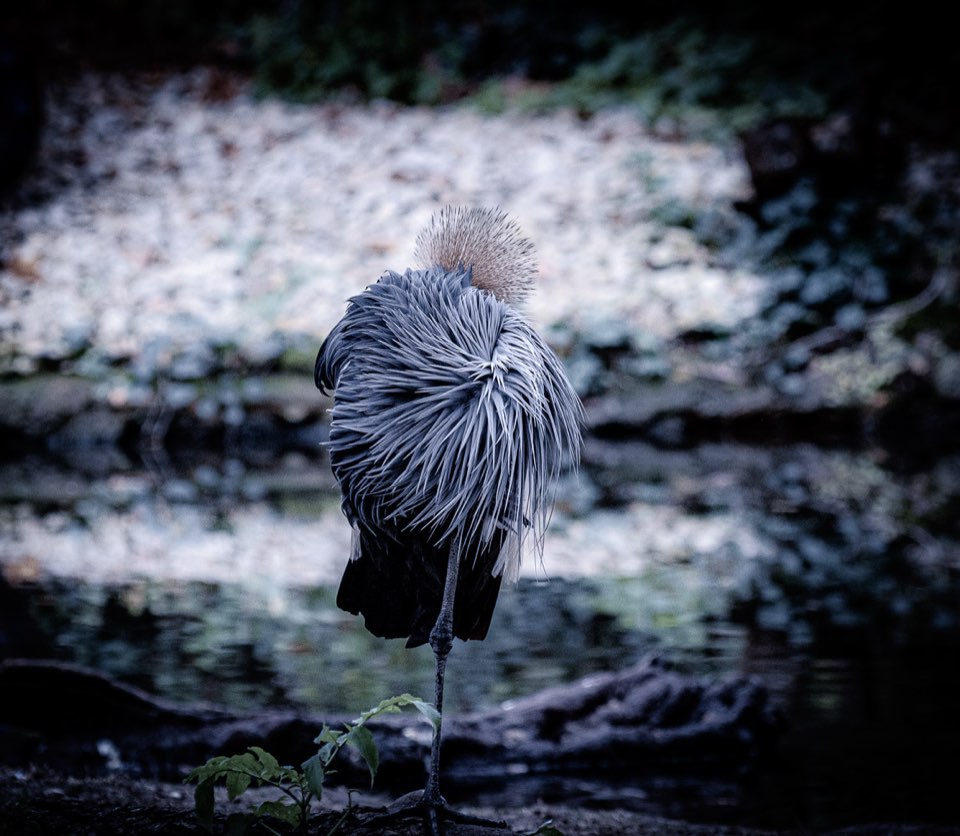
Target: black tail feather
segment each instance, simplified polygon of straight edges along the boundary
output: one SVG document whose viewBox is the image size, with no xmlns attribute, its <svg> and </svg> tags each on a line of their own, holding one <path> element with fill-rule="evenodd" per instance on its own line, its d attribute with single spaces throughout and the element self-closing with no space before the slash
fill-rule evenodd
<svg viewBox="0 0 960 836">
<path fill-rule="evenodd" d="M 361 532 L 359 557 L 347 563 L 338 591 L 337 604 L 343 610 L 364 616 L 366 628 L 374 635 L 385 638 L 407 638 L 407 647 L 415 647 L 426 643 L 439 615 L 446 573 L 448 549 L 419 541 L 401 543 L 388 537 L 377 537 Z M 502 544 L 502 538 L 496 536 L 491 543 L 476 551 L 463 550 L 454 607 L 454 635 L 463 640 L 482 640 L 488 632 L 502 579 L 491 574 Z"/>
</svg>

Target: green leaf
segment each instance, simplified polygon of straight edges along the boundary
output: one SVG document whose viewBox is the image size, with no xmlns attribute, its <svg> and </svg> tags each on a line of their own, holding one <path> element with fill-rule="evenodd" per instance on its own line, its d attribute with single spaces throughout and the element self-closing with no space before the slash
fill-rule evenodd
<svg viewBox="0 0 960 836">
<path fill-rule="evenodd" d="M 256 809 L 255 814 L 259 816 L 267 815 L 280 820 L 290 825 L 295 827 L 300 824 L 300 811 L 297 805 L 291 802 L 277 801 L 267 801 L 260 804 Z"/>
<path fill-rule="evenodd" d="M 302 764 L 303 772 L 307 782 L 307 787 L 318 799 L 322 797 L 322 793 L 326 774 L 324 767 L 324 763 L 319 753 L 310 758 Z"/>
<path fill-rule="evenodd" d="M 249 786 L 251 782 L 251 777 L 247 772 L 232 771 L 226 774 L 226 786 L 229 800 L 233 800 L 243 793 Z"/>
<path fill-rule="evenodd" d="M 255 774 L 259 772 L 260 768 L 259 760 L 250 751 L 237 755 L 233 756 L 225 760 L 221 767 L 223 770 L 230 769 L 249 772 Z"/>
<path fill-rule="evenodd" d="M 258 746 L 252 746 L 248 748 L 256 757 L 260 764 L 259 773 L 262 777 L 275 780 L 281 777 L 282 772 L 280 764 L 274 756 Z"/>
<path fill-rule="evenodd" d="M 194 796 L 196 816 L 203 827 L 208 830 L 212 829 L 214 808 L 214 781 L 211 777 L 199 782 L 195 790 Z"/>
<path fill-rule="evenodd" d="M 312 741 L 316 744 L 324 743 L 336 745 L 338 744 L 338 737 L 325 723 L 319 735 Z"/>
<path fill-rule="evenodd" d="M 329 765 L 339 750 L 339 745 L 331 743 L 327 743 L 319 750 L 318 755 L 325 766 Z"/>
<path fill-rule="evenodd" d="M 282 766 L 280 772 L 280 777 L 282 781 L 286 781 L 295 784 L 300 784 L 303 776 L 300 771 L 294 767 L 290 766 Z"/>
<path fill-rule="evenodd" d="M 371 732 L 365 726 L 359 725 L 351 729 L 346 740 L 348 744 L 356 748 L 366 763 L 370 772 L 372 787 L 379 765 L 379 756 L 378 749 Z"/>
<path fill-rule="evenodd" d="M 433 726 L 435 734 L 439 730 L 441 722 L 441 715 L 434 706 L 420 699 L 412 700 L 413 707 L 430 721 Z"/>
<path fill-rule="evenodd" d="M 361 724 L 375 716 L 385 713 L 399 713 L 402 708 L 423 701 L 419 698 L 415 697 L 408 693 L 405 693 L 394 697 L 383 700 L 375 707 L 361 714 L 356 723 Z"/>
<path fill-rule="evenodd" d="M 209 770 L 207 767 L 201 768 L 206 770 L 206 777 L 217 779 L 223 778 L 231 772 L 235 771 L 255 774 L 259 773 L 260 769 L 258 761 L 250 752 L 228 757 L 221 756 L 208 762 Z"/>
<path fill-rule="evenodd" d="M 223 763 L 228 759 L 224 756 L 216 756 L 211 758 L 203 765 L 192 770 L 184 780 L 185 782 L 202 781 L 217 774 L 220 770 Z"/>
</svg>

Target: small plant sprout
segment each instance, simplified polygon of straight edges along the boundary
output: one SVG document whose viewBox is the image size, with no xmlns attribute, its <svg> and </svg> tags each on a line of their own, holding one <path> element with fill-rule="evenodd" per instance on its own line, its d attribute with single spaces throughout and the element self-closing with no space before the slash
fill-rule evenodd
<svg viewBox="0 0 960 836">
<path fill-rule="evenodd" d="M 244 754 L 212 757 L 203 765 L 191 771 L 185 782 L 196 782 L 195 808 L 200 824 L 212 831 L 214 811 L 214 786 L 219 781 L 224 781 L 230 801 L 238 798 L 252 785 L 274 787 L 282 794 L 277 799 L 263 802 L 250 810 L 246 823 L 256 822 L 270 832 L 280 835 L 265 819 L 269 818 L 282 823 L 302 834 L 306 834 L 312 800 L 321 798 L 326 778 L 335 771 L 331 766 L 338 753 L 346 746 L 352 746 L 357 751 L 369 769 L 372 786 L 379 767 L 379 753 L 371 731 L 365 726 L 368 721 L 382 714 L 399 713 L 404 707 L 413 707 L 430 721 L 436 734 L 440 721 L 440 715 L 433 706 L 409 694 L 403 694 L 382 701 L 378 706 L 362 713 L 353 723 L 343 723 L 343 730 L 334 730 L 325 724 L 314 742 L 319 745 L 319 750 L 298 768 L 282 764 L 271 754 L 258 746 L 251 746 Z M 327 835 L 335 834 L 352 810 L 352 795 L 348 790 L 348 807 Z"/>
</svg>

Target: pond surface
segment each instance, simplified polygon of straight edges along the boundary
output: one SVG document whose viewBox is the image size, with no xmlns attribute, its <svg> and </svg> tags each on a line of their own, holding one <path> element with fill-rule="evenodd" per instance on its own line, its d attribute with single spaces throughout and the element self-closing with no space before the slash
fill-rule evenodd
<svg viewBox="0 0 960 836">
<path fill-rule="evenodd" d="M 448 707 L 459 712 L 487 706 L 595 671 L 622 668 L 652 652 L 693 675 L 747 674 L 761 678 L 789 722 L 775 761 L 750 774 L 686 782 L 676 776 L 628 775 L 601 795 L 567 781 L 556 784 L 557 796 L 585 804 L 627 807 L 681 818 L 769 826 L 833 827 L 873 821 L 960 822 L 953 799 L 960 746 L 960 529 L 960 462 L 948 458 L 906 468 L 882 451 L 829 450 L 803 446 L 762 449 L 715 445 L 668 452 L 638 444 L 590 442 L 583 476 L 564 485 L 542 565 L 529 564 L 517 585 L 504 589 L 486 642 L 457 643 L 450 664 Z M 353 713 L 401 691 L 431 695 L 434 665 L 429 648 L 404 650 L 402 642 L 376 639 L 333 602 L 348 537 L 323 461 L 292 453 L 269 465 L 209 458 L 171 463 L 160 472 L 114 462 L 25 461 L 2 466 L 0 565 L 4 571 L 0 651 L 5 656 L 51 657 L 88 665 L 170 699 L 213 702 L 239 709 L 274 705 Z M 509 789 L 514 802 L 524 791 L 520 784 Z"/>
</svg>

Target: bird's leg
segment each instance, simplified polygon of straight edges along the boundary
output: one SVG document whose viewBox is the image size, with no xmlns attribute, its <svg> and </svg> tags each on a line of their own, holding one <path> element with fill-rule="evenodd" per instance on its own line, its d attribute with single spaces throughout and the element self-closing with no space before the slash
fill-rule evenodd
<svg viewBox="0 0 960 836">
<path fill-rule="evenodd" d="M 431 836 L 438 836 L 442 833 L 441 820 L 447 819 L 458 823 L 500 829 L 507 827 L 505 822 L 490 820 L 462 813 L 448 807 L 439 790 L 439 773 L 444 683 L 446 661 L 453 644 L 453 617 L 460 561 L 460 537 L 456 535 L 451 544 L 440 611 L 428 640 L 435 656 L 436 664 L 435 706 L 440 717 L 433 737 L 427 783 L 423 792 L 411 793 L 399 799 L 389 808 L 387 813 L 376 816 L 364 823 L 362 827 L 377 829 L 392 821 L 414 814 L 420 814 L 424 816 L 425 830 Z"/>
<path fill-rule="evenodd" d="M 445 804 L 439 789 L 439 773 L 445 669 L 447 657 L 452 647 L 454 635 L 453 628 L 454 605 L 458 579 L 460 555 L 460 536 L 455 534 L 449 552 L 445 583 L 440 611 L 436 622 L 429 636 L 429 642 L 435 656 L 436 664 L 435 705 L 439 718 L 433 739 L 427 784 L 424 791 L 423 800 L 428 804 L 438 806 Z"/>
<path fill-rule="evenodd" d="M 504 822 L 493 821 L 465 814 L 448 807 L 439 790 L 439 776 L 445 668 L 447 657 L 452 647 L 454 635 L 454 608 L 458 579 L 461 547 L 459 533 L 451 542 L 441 607 L 437 620 L 429 636 L 429 642 L 435 654 L 436 664 L 435 707 L 440 716 L 433 739 L 427 783 L 420 803 L 426 806 L 426 820 L 431 836 L 437 836 L 441 833 L 440 819 L 448 819 L 459 823 L 498 828 L 504 827 Z"/>
</svg>

